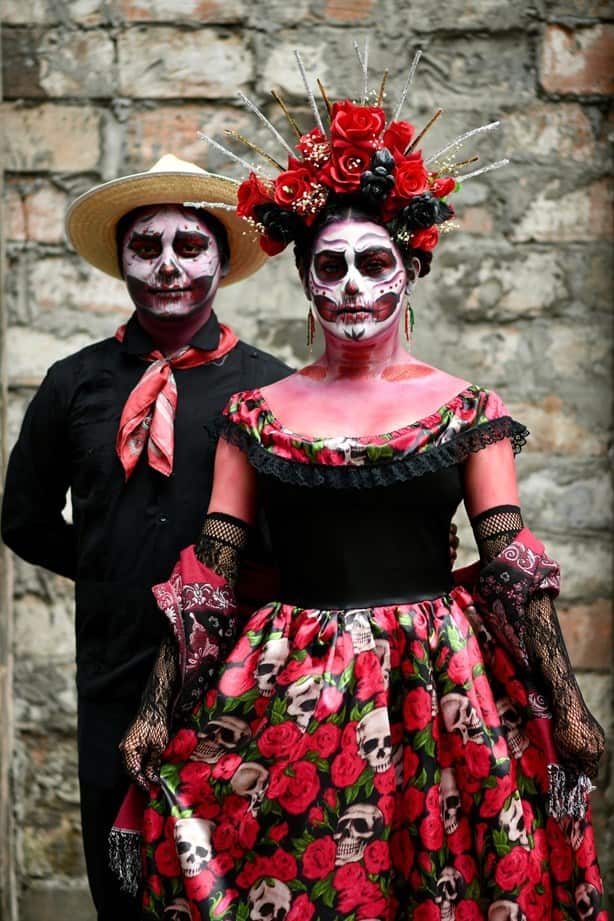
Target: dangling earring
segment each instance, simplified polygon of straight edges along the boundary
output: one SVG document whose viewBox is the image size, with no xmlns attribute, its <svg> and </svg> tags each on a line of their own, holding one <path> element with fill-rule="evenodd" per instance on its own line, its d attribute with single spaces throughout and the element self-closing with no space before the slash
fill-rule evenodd
<svg viewBox="0 0 614 921">
<path fill-rule="evenodd" d="M 306 324 L 306 337 L 307 345 L 310 351 L 312 350 L 313 343 L 315 335 L 315 320 L 311 305 L 310 303 Z"/>
<path fill-rule="evenodd" d="M 406 301 L 404 321 L 405 329 L 405 333 L 407 341 L 410 342 L 414 326 L 414 313 L 408 296 Z"/>
</svg>

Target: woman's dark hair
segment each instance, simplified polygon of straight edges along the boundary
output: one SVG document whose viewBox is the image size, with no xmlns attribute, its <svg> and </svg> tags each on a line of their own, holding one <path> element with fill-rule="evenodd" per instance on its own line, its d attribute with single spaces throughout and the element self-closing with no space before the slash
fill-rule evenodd
<svg viewBox="0 0 614 921">
<path fill-rule="evenodd" d="M 203 221 L 216 240 L 220 257 L 220 264 L 222 269 L 226 268 L 230 260 L 230 250 L 227 232 L 222 222 L 214 215 L 204 209 L 186 207 L 179 204 L 178 206 L 198 217 Z M 119 268 L 123 278 L 122 253 L 122 246 L 127 229 L 140 212 L 151 211 L 156 205 L 145 205 L 132 210 L 123 216 L 119 221 L 116 228 L 116 239 L 118 262 Z"/>
<path fill-rule="evenodd" d="M 424 250 L 412 248 L 394 236 L 389 225 L 382 220 L 379 205 L 370 207 L 364 196 L 337 196 L 330 200 L 311 226 L 302 225 L 300 234 L 295 238 L 294 249 L 295 263 L 302 278 L 306 277 L 311 259 L 316 238 L 324 227 L 336 221 L 352 218 L 378 223 L 391 233 L 391 237 L 398 248 L 406 268 L 409 268 L 414 257 L 420 261 L 420 278 L 431 272 L 432 252 Z"/>
</svg>

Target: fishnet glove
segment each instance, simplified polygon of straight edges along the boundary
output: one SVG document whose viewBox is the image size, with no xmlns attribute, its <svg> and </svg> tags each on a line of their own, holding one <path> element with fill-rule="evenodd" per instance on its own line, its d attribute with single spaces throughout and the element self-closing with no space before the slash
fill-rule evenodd
<svg viewBox="0 0 614 921">
<path fill-rule="evenodd" d="M 549 595 L 545 592 L 539 592 L 532 597 L 527 606 L 528 628 L 526 632 L 526 643 L 531 663 L 541 676 L 548 690 L 553 714 L 553 731 L 555 744 L 562 760 L 579 774 L 586 773 L 592 780 L 596 777 L 600 760 L 605 748 L 605 738 L 603 729 L 589 711 L 575 677 L 566 647 L 555 608 Z"/>
<path fill-rule="evenodd" d="M 524 639 L 530 664 L 534 672 L 541 677 L 548 694 L 553 713 L 553 736 L 561 759 L 578 774 L 583 772 L 593 779 L 597 775 L 599 761 L 605 747 L 604 731 L 589 711 L 575 677 L 566 647 L 555 607 L 548 592 L 542 590 L 533 593 L 527 600 Z M 471 521 L 482 562 L 487 565 L 508 546 L 524 527 L 519 507 L 513 506 L 499 506 L 482 513 Z"/>
<path fill-rule="evenodd" d="M 221 513 L 211 513 L 206 516 L 200 538 L 195 549 L 197 558 L 205 565 L 224 578 L 230 586 L 234 586 L 238 578 L 241 556 L 249 540 L 249 527 L 242 521 L 232 516 Z"/>
<path fill-rule="evenodd" d="M 119 747 L 123 755 L 124 764 L 129 775 L 145 793 L 149 794 L 148 782 L 158 783 L 159 779 L 158 773 L 162 754 L 169 742 L 171 703 L 177 679 L 177 663 L 173 641 L 169 638 L 163 641 L 158 656 L 143 694 L 138 712 L 123 738 Z"/>
</svg>

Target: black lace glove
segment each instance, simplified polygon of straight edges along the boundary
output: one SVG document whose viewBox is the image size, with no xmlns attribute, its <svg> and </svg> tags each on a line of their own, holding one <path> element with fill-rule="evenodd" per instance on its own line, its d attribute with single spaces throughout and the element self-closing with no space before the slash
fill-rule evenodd
<svg viewBox="0 0 614 921">
<path fill-rule="evenodd" d="M 177 682 L 177 668 L 176 655 L 173 641 L 169 638 L 163 641 L 158 656 L 142 697 L 138 712 L 123 738 L 119 747 L 123 755 L 124 764 L 129 775 L 148 796 L 149 794 L 148 782 L 158 783 L 159 779 L 158 773 L 162 754 L 169 740 L 171 713 L 171 705 Z"/>
<path fill-rule="evenodd" d="M 548 591 L 538 590 L 529 595 L 526 606 L 526 620 L 523 637 L 530 665 L 545 687 L 553 714 L 553 736 L 561 759 L 570 769 L 578 774 L 585 772 L 591 779 L 597 775 L 599 761 L 605 749 L 605 736 L 602 728 L 590 712 L 584 700 L 573 671 L 554 604 Z M 482 562 L 486 566 L 511 543 L 524 527 L 520 509 L 514 506 L 500 506 L 482 513 L 471 521 Z"/>
<path fill-rule="evenodd" d="M 206 516 L 200 538 L 195 549 L 196 555 L 199 560 L 219 575 L 224 577 L 230 586 L 234 587 L 238 578 L 241 556 L 249 541 L 249 530 L 246 524 L 241 520 L 229 515 L 221 513 L 211 513 Z"/>
</svg>

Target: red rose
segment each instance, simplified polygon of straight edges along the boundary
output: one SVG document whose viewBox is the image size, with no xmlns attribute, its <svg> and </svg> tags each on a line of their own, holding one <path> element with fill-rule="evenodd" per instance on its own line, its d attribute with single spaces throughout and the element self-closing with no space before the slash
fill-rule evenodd
<svg viewBox="0 0 614 921">
<path fill-rule="evenodd" d="M 341 734 L 339 728 L 333 724 L 326 723 L 319 726 L 313 735 L 305 737 L 308 743 L 308 750 L 315 750 L 321 758 L 329 758 L 339 747 Z"/>
<path fill-rule="evenodd" d="M 467 681 L 471 681 L 472 677 L 472 663 L 468 660 L 467 649 L 462 649 L 451 656 L 447 664 L 446 670 L 448 675 L 453 683 L 462 687 Z"/>
<path fill-rule="evenodd" d="M 317 839 L 310 843 L 306 849 L 302 858 L 303 874 L 306 878 L 317 880 L 322 879 L 334 870 L 336 854 L 336 846 L 331 836 Z"/>
<path fill-rule="evenodd" d="M 357 754 L 358 749 L 356 728 L 357 724 L 357 721 L 352 721 L 347 724 L 343 730 L 341 743 L 343 750 L 349 750 Z"/>
<path fill-rule="evenodd" d="M 498 815 L 503 807 L 506 799 L 511 795 L 513 783 L 510 774 L 500 778 L 496 777 L 496 787 L 487 789 L 479 811 L 481 816 L 486 817 L 493 817 Z"/>
<path fill-rule="evenodd" d="M 354 674 L 358 682 L 356 690 L 356 695 L 360 701 L 366 701 L 372 698 L 378 691 L 383 690 L 383 683 L 381 667 L 379 660 L 374 651 L 365 651 L 358 655 L 355 662 Z"/>
<path fill-rule="evenodd" d="M 292 764 L 289 770 L 291 774 L 289 781 L 285 789 L 278 798 L 282 808 L 294 815 L 304 812 L 315 799 L 320 787 L 316 768 L 312 763 L 305 761 L 299 761 Z"/>
<path fill-rule="evenodd" d="M 164 818 L 151 807 L 146 807 L 143 819 L 143 837 L 145 842 L 151 843 L 157 839 L 162 835 L 164 824 Z"/>
<path fill-rule="evenodd" d="M 410 243 L 411 247 L 428 251 L 434 249 L 438 242 L 439 238 L 439 232 L 436 226 L 434 224 L 432 227 L 416 231 L 410 236 Z"/>
<path fill-rule="evenodd" d="M 254 670 L 261 651 L 256 649 L 235 665 L 229 665 L 228 662 L 221 675 L 219 683 L 219 690 L 229 698 L 238 697 L 250 690 L 255 684 Z M 261 243 L 264 238 L 260 237 Z"/>
<path fill-rule="evenodd" d="M 331 780 L 335 787 L 340 788 L 345 788 L 353 785 L 362 773 L 365 767 L 365 762 L 356 754 L 352 751 L 346 749 L 336 756 L 331 765 Z"/>
<path fill-rule="evenodd" d="M 322 171 L 319 178 L 327 185 L 331 187 L 337 194 L 347 194 L 357 190 L 360 186 L 362 173 L 369 169 L 372 157 L 372 149 L 346 146 L 340 149 L 334 149 L 332 156 Z"/>
<path fill-rule="evenodd" d="M 505 892 L 511 892 L 523 883 L 527 878 L 528 863 L 529 859 L 528 851 L 522 847 L 516 846 L 498 861 L 496 869 L 495 876 L 497 885 Z"/>
<path fill-rule="evenodd" d="M 168 877 L 181 876 L 181 870 L 173 841 L 164 840 L 156 849 L 154 853 L 154 864 L 159 874 L 164 877 Z"/>
<path fill-rule="evenodd" d="M 382 795 L 377 802 L 378 807 L 382 813 L 386 824 L 389 824 L 393 821 L 395 813 L 395 797 L 388 795 Z"/>
<path fill-rule="evenodd" d="M 309 132 L 302 135 L 295 147 L 302 154 L 304 159 L 317 167 L 321 166 L 327 161 L 330 156 L 330 145 L 328 139 L 319 128 L 314 128 Z"/>
<path fill-rule="evenodd" d="M 239 842 L 242 847 L 248 850 L 252 850 L 258 837 L 260 830 L 259 824 L 255 818 L 248 811 L 243 817 L 239 829 Z"/>
<path fill-rule="evenodd" d="M 439 198 L 444 198 L 455 190 L 456 180 L 451 177 L 442 177 L 434 180 L 430 189 L 433 195 Z"/>
<path fill-rule="evenodd" d="M 478 905 L 474 900 L 468 900 L 462 899 L 460 903 L 455 908 L 455 921 L 482 921 L 483 917 L 483 914 Z"/>
<path fill-rule="evenodd" d="M 293 901 L 289 912 L 286 917 L 286 921 L 312 921 L 315 913 L 314 905 L 306 894 L 302 893 Z"/>
<path fill-rule="evenodd" d="M 229 819 L 223 819 L 216 827 L 213 836 L 213 843 L 215 850 L 218 855 L 222 852 L 229 852 L 231 857 L 238 857 L 241 853 L 241 849 L 238 845 L 238 830 L 236 825 Z"/>
<path fill-rule="evenodd" d="M 465 746 L 463 751 L 466 770 L 475 778 L 486 778 L 490 772 L 491 768 L 491 755 L 487 746 L 470 741 Z"/>
<path fill-rule="evenodd" d="M 242 760 L 240 755 L 232 754 L 227 754 L 222 756 L 213 768 L 212 776 L 217 779 L 229 780 L 236 772 Z"/>
<path fill-rule="evenodd" d="M 440 921 L 440 910 L 433 900 L 428 900 L 417 905 L 414 910 L 412 915 L 413 921 Z"/>
<path fill-rule="evenodd" d="M 149 888 L 153 891 L 155 895 L 160 896 L 162 893 L 162 882 L 158 876 L 150 876 L 148 879 Z"/>
<path fill-rule="evenodd" d="M 383 137 L 384 146 L 389 150 L 395 158 L 403 156 L 405 151 L 411 142 L 413 138 L 415 130 L 414 126 L 407 122 L 402 121 L 391 122 L 385 131 Z"/>
<path fill-rule="evenodd" d="M 279 174 L 275 181 L 275 202 L 282 207 L 289 208 L 299 199 L 310 192 L 312 183 L 312 175 L 309 170 L 304 167 L 298 167 L 300 168 L 290 169 Z"/>
<path fill-rule="evenodd" d="M 211 892 L 214 881 L 214 877 L 207 869 L 203 869 L 194 877 L 185 877 L 184 882 L 186 893 L 189 899 L 199 902 L 207 898 Z"/>
<path fill-rule="evenodd" d="M 297 862 L 294 856 L 280 849 L 270 859 L 270 863 L 271 867 L 266 875 L 272 876 L 285 882 L 295 879 L 297 874 Z"/>
<path fill-rule="evenodd" d="M 414 845 L 406 828 L 392 834 L 390 842 L 392 859 L 394 866 L 403 877 L 407 878 L 413 864 L 414 858 Z"/>
<path fill-rule="evenodd" d="M 364 862 L 368 873 L 376 875 L 390 869 L 390 858 L 389 847 L 387 843 L 382 841 L 373 841 L 367 847 L 364 854 Z"/>
<path fill-rule="evenodd" d="M 331 127 L 330 131 L 333 148 L 341 141 L 352 145 L 367 146 L 373 151 L 379 144 L 379 137 L 385 125 L 385 114 L 382 108 L 354 104 L 348 100 L 333 104 Z"/>
<path fill-rule="evenodd" d="M 584 836 L 580 847 L 576 853 L 576 861 L 579 866 L 586 869 L 596 862 L 597 857 L 596 852 L 593 829 L 591 825 L 587 823 L 584 829 Z"/>
<path fill-rule="evenodd" d="M 362 905 L 363 911 L 357 916 L 362 918 L 369 917 L 373 918 L 373 912 L 377 910 L 377 906 L 382 902 L 384 910 L 387 906 L 383 898 L 380 887 L 371 881 L 367 880 L 361 886 L 347 891 L 343 891 L 338 895 L 336 903 L 338 910 L 345 914 Z"/>
<path fill-rule="evenodd" d="M 409 786 L 403 795 L 403 810 L 409 822 L 415 822 L 424 811 L 425 795 L 423 791 L 416 788 L 417 787 Z"/>
<path fill-rule="evenodd" d="M 420 824 L 420 839 L 423 846 L 429 850 L 438 850 L 442 847 L 444 838 L 444 828 L 440 816 L 427 815 Z"/>
<path fill-rule="evenodd" d="M 251 172 L 247 180 L 243 181 L 238 189 L 238 193 L 237 215 L 241 217 L 253 217 L 253 210 L 255 206 L 272 201 L 273 197 L 271 187 L 257 176 L 254 172 Z"/>
<path fill-rule="evenodd" d="M 259 236 L 259 243 L 262 250 L 269 256 L 274 256 L 279 254 L 286 248 L 287 244 L 280 241 L 273 240 L 265 234 Z"/>
<path fill-rule="evenodd" d="M 360 863 L 350 862 L 341 867 L 335 872 L 332 882 L 333 887 L 338 891 L 345 891 L 343 890 L 355 891 L 365 884 L 367 880 L 364 867 Z M 359 898 L 356 904 L 360 902 Z"/>
<path fill-rule="evenodd" d="M 288 834 L 288 824 L 285 822 L 272 827 L 269 831 L 268 835 L 271 840 L 275 842 L 279 842 L 283 840 Z"/>
<path fill-rule="evenodd" d="M 320 806 L 310 808 L 308 815 L 308 822 L 313 825 L 318 824 L 322 824 L 325 822 L 324 811 Z"/>
<path fill-rule="evenodd" d="M 569 845 L 566 842 L 562 847 L 552 848 L 550 852 L 550 871 L 555 880 L 561 882 L 567 882 L 571 877 L 573 865 L 572 852 Z"/>
<path fill-rule="evenodd" d="M 475 859 L 468 854 L 458 854 L 454 859 L 454 866 L 462 875 L 467 884 L 471 883 L 476 876 L 477 871 Z"/>
<path fill-rule="evenodd" d="M 415 195 L 422 193 L 426 190 L 428 181 L 428 173 L 422 161 L 422 156 L 420 152 L 415 152 L 397 163 L 394 174 L 395 180 L 395 191 L 398 196 L 404 199 L 408 199 Z"/>
<path fill-rule="evenodd" d="M 267 727 L 258 740 L 258 747 L 262 755 L 266 758 L 277 758 L 290 757 L 294 752 L 301 740 L 301 733 L 297 725 L 292 721 L 288 720 L 280 724 Z"/>
<path fill-rule="evenodd" d="M 181 729 L 175 735 L 165 750 L 162 758 L 166 762 L 176 763 L 188 760 L 197 743 L 197 737 L 195 731 L 188 729 Z"/>
<path fill-rule="evenodd" d="M 324 796 L 324 800 L 329 807 L 333 810 L 336 810 L 338 805 L 337 798 L 337 794 L 335 790 L 331 787 L 326 789 Z"/>
<path fill-rule="evenodd" d="M 392 767 L 383 772 L 375 774 L 374 781 L 375 789 L 381 794 L 389 794 L 396 791 L 397 787 L 395 772 L 394 768 Z"/>
<path fill-rule="evenodd" d="M 458 855 L 471 848 L 472 835 L 467 818 L 463 816 L 456 831 L 448 836 L 448 845 L 452 853 Z"/>
<path fill-rule="evenodd" d="M 223 852 L 216 855 L 217 856 L 208 862 L 208 869 L 216 876 L 223 879 L 234 867 L 234 858 L 228 853 Z"/>
<path fill-rule="evenodd" d="M 405 699 L 403 707 L 403 719 L 405 728 L 410 731 L 420 730 L 426 727 L 432 718 L 432 701 L 431 694 L 425 689 L 420 687 L 414 689 L 408 693 Z"/>
<path fill-rule="evenodd" d="M 329 716 L 335 714 L 340 708 L 343 702 L 343 694 L 335 687 L 329 686 L 325 686 L 322 691 L 318 700 L 314 713 L 314 717 L 320 721 L 324 720 Z"/>
</svg>

